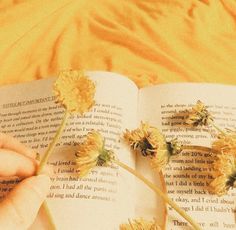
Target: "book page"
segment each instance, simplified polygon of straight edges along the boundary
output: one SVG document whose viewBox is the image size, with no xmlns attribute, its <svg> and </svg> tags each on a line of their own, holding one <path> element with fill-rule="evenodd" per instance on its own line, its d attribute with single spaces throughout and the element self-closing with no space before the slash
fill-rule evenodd
<svg viewBox="0 0 236 230">
<path fill-rule="evenodd" d="M 209 111 L 214 115 L 216 125 L 223 129 L 226 128 L 235 129 L 236 125 L 236 88 L 232 86 L 226 86 L 210 84 L 169 84 L 145 88 L 140 90 L 139 101 L 139 120 L 146 121 L 159 128 L 159 130 L 165 134 L 167 140 L 177 137 L 180 142 L 185 145 L 198 145 L 210 147 L 212 142 L 216 137 L 216 131 L 212 128 L 194 128 L 184 125 L 184 121 L 186 113 L 186 109 L 189 109 L 199 100 L 209 107 Z M 203 229 L 211 230 L 220 229 L 236 229 L 235 219 L 236 193 L 235 189 L 230 191 L 229 194 L 221 197 L 209 193 L 209 184 L 212 179 L 211 175 L 212 167 L 212 158 L 207 152 L 193 151 L 186 151 L 172 159 L 165 169 L 164 174 L 165 179 L 169 196 L 181 207 L 185 210 L 201 225 Z M 191 229 L 185 220 L 169 207 L 169 213 L 168 230 L 186 229 Z"/>
<path fill-rule="evenodd" d="M 88 72 L 88 74 L 96 84 L 96 104 L 91 111 L 87 113 L 82 117 L 78 115 L 72 115 L 68 121 L 64 132 L 53 154 L 50 158 L 49 163 L 54 172 L 51 179 L 52 181 L 50 192 L 47 200 L 58 230 L 73 229 L 95 229 L 99 230 L 110 229 L 108 230 L 117 229 L 122 222 L 127 222 L 127 218 L 135 216 L 135 179 L 126 172 L 116 166 L 95 168 L 88 177 L 79 179 L 75 159 L 76 145 L 82 141 L 86 134 L 93 129 L 100 131 L 106 139 L 106 148 L 114 150 L 120 160 L 133 167 L 135 166 L 135 161 L 127 148 L 123 146 L 120 140 L 121 133 L 127 128 L 132 128 L 136 126 L 137 102 L 138 89 L 131 81 L 117 74 L 105 72 Z M 52 93 L 52 86 L 54 79 L 48 79 L 12 86 L 2 87 L 0 91 L 0 131 L 13 136 L 42 155 L 47 148 L 61 122 L 64 113 L 64 109 L 54 102 L 54 97 Z M 0 181 L 0 192 L 2 199 L 9 190 L 9 185 L 15 185 L 20 179 L 4 180 Z M 38 219 L 32 229 L 47 229 L 45 223 L 40 219 Z"/>
<path fill-rule="evenodd" d="M 138 180 L 136 182 L 136 208 L 135 206 L 136 217 L 141 217 L 147 220 L 156 220 L 161 229 L 166 229 L 167 215 L 167 209 L 166 204 L 161 197 L 157 196 L 155 192 L 146 186 L 142 181 Z M 164 178 L 162 173 L 159 173 L 154 171 L 150 169 L 150 166 L 148 161 L 146 161 L 145 157 L 140 156 L 136 156 L 136 170 L 142 174 L 146 178 L 155 185 L 162 190 L 162 192 L 166 193 L 166 188 Z"/>
</svg>

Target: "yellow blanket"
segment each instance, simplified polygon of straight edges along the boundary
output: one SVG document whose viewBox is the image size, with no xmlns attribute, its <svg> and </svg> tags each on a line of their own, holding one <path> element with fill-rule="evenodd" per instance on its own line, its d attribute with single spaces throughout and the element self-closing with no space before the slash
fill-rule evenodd
<svg viewBox="0 0 236 230">
<path fill-rule="evenodd" d="M 0 0 L 0 84 L 7 84 L 54 76 L 62 69 L 108 70 L 126 75 L 135 81 L 139 87 L 166 82 L 212 82 L 236 84 L 236 0 L 124 0 L 14 0 Z"/>
</svg>

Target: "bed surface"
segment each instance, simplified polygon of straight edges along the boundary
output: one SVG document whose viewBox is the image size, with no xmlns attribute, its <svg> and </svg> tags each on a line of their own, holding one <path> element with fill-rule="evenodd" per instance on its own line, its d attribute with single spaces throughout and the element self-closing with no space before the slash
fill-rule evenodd
<svg viewBox="0 0 236 230">
<path fill-rule="evenodd" d="M 0 6 L 0 85 L 33 80 L 57 75 L 58 71 L 67 68 L 93 70 L 105 70 L 117 72 L 127 76 L 136 82 L 139 87 L 154 84 L 170 82 L 213 82 L 231 84 L 236 84 L 236 0 L 190 0 L 186 1 L 178 0 L 161 0 L 157 1 L 147 0 L 95 0 L 91 1 L 83 0 L 59 0 L 55 1 L 51 0 L 2 0 Z"/>
</svg>

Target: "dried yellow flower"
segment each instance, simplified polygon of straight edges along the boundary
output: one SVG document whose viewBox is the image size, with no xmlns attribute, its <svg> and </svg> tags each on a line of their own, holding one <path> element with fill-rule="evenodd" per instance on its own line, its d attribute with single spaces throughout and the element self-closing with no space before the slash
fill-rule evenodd
<svg viewBox="0 0 236 230">
<path fill-rule="evenodd" d="M 77 112 L 81 114 L 82 115 L 86 112 L 90 110 L 91 108 L 95 103 L 94 99 L 95 93 L 95 86 L 94 82 L 90 80 L 87 76 L 84 75 L 83 71 L 67 70 L 69 71 L 64 71 L 60 72 L 59 76 L 54 85 L 54 92 L 56 96 L 58 102 L 62 104 L 69 112 Z"/>
<path fill-rule="evenodd" d="M 78 169 L 79 173 L 79 177 L 81 177 L 85 176 L 96 166 L 104 166 L 106 165 L 112 160 L 113 156 L 113 152 L 104 148 L 104 140 L 100 133 L 95 131 L 93 131 L 87 134 L 86 140 L 82 143 L 78 145 L 76 153 L 76 162 Z"/>
<path fill-rule="evenodd" d="M 172 154 L 170 155 L 177 155 L 182 152 L 183 148 L 183 146 L 179 143 L 177 138 L 175 138 L 171 140 L 166 142 L 168 151 Z"/>
<path fill-rule="evenodd" d="M 215 171 L 213 175 L 214 179 L 211 183 L 210 185 L 211 191 L 219 196 L 226 194 L 230 188 L 232 188 L 236 186 L 236 159 L 234 155 L 230 154 L 226 154 L 222 153 L 223 154 L 219 154 L 215 157 L 217 158 L 215 162 L 214 163 L 214 167 Z"/>
<path fill-rule="evenodd" d="M 218 135 L 218 139 L 212 143 L 212 149 L 218 152 L 227 154 L 231 154 L 235 156 L 236 158 L 236 132 L 234 131 L 228 130 L 226 133 L 222 133 Z"/>
<path fill-rule="evenodd" d="M 190 110 L 187 118 L 186 121 L 187 124 L 195 126 L 206 126 L 210 124 L 213 120 L 213 118 L 209 112 L 208 111 L 205 105 L 199 100 L 198 100 L 195 106 Z"/>
<path fill-rule="evenodd" d="M 136 129 L 131 131 L 127 130 L 124 134 L 124 138 L 126 142 L 130 145 L 132 149 L 136 151 L 141 153 L 143 156 L 148 157 L 151 161 L 151 166 L 160 170 L 165 167 L 168 162 L 171 155 L 172 154 L 168 151 L 168 147 L 166 141 L 164 137 L 159 131 L 157 128 L 150 126 L 146 123 L 141 122 L 141 123 L 140 127 Z"/>
<path fill-rule="evenodd" d="M 160 225 L 159 227 L 156 221 L 148 221 L 141 218 L 139 219 L 129 220 L 129 223 L 123 224 L 120 225 L 120 230 L 161 230 Z"/>
</svg>

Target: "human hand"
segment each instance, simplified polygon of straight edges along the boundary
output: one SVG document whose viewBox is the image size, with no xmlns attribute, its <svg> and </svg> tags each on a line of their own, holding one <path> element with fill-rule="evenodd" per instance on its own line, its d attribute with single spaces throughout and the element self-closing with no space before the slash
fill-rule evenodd
<svg viewBox="0 0 236 230">
<path fill-rule="evenodd" d="M 18 176 L 21 178 L 26 178 L 13 188 L 13 189 L 5 198 L 0 204 L 0 229 L 9 230 L 23 230 L 28 229 L 33 222 L 37 215 L 38 211 L 46 196 L 49 190 L 50 180 L 48 176 L 44 175 L 34 176 L 37 168 L 37 164 L 35 160 L 35 153 L 13 138 L 4 134 L 0 133 L 0 177 L 3 178 L 3 177 Z"/>
</svg>

